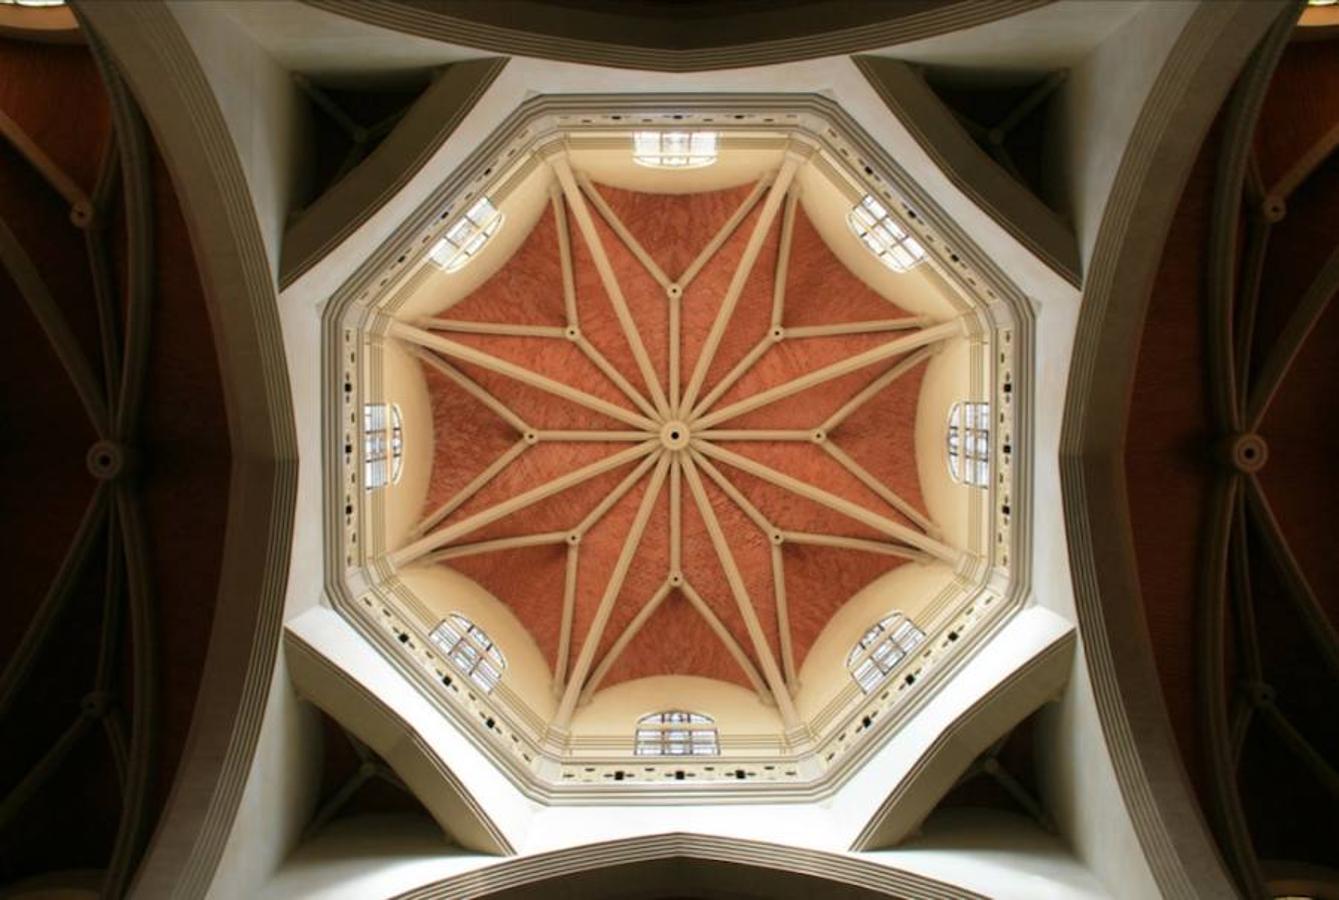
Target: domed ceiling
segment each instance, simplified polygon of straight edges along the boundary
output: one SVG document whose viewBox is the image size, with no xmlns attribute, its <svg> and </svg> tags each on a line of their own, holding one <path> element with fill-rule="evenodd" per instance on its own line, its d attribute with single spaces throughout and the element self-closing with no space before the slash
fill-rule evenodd
<svg viewBox="0 0 1339 900">
<path fill-rule="evenodd" d="M 634 327 L 625 332 L 584 240 L 574 245 L 575 317 L 565 312 L 556 214 L 550 208 L 509 262 L 480 288 L 424 325 L 447 338 L 440 355 L 529 426 L 521 433 L 431 361 L 424 362 L 433 398 L 436 444 L 425 522 L 446 507 L 432 557 L 476 579 L 517 613 L 555 667 L 569 677 L 577 660 L 609 660 L 617 641 L 622 652 L 598 671 L 604 685 L 655 674 L 696 674 L 765 690 L 767 659 L 800 661 L 831 614 L 865 584 L 911 557 L 957 554 L 932 538 L 916 472 L 914 414 L 930 342 L 941 333 L 877 294 L 838 263 L 803 212 L 795 210 L 788 248 L 782 249 L 783 215 L 759 232 L 757 192 L 747 186 L 698 194 L 654 194 L 597 188 L 608 209 L 650 256 L 644 266 L 602 219 L 596 226 Z M 457 345 L 483 351 L 606 402 L 623 412 L 617 417 L 539 390 L 465 360 Z M 625 463 L 487 524 L 511 499 L 613 459 Z M 536 441 L 467 501 L 451 501 L 520 439 Z M 567 566 L 577 570 L 571 596 L 573 647 L 562 648 Z M 715 253 L 711 240 L 741 207 L 749 212 Z M 751 241 L 761 251 L 750 275 L 736 276 Z M 530 537 L 543 544 L 487 551 L 491 543 Z M 865 522 L 833 508 L 855 503 Z M 633 348 L 644 350 L 648 372 L 644 381 Z M 705 352 L 715 328 L 720 339 L 714 353 Z M 567 209 L 566 231 L 579 232 Z"/>
<path fill-rule="evenodd" d="M 651 135 L 710 133 L 711 154 L 660 167 L 633 158 L 637 137 L 625 130 L 563 132 L 506 152 L 506 165 L 486 167 L 452 208 L 427 218 L 413 237 L 417 263 L 403 252 L 369 298 L 367 381 L 347 367 L 345 461 L 353 485 L 365 482 L 354 457 L 359 397 L 394 418 L 397 476 L 344 495 L 347 560 L 357 571 L 360 552 L 373 567 L 358 616 L 372 612 L 429 678 L 515 747 L 528 766 L 542 752 L 613 759 L 630 753 L 635 722 L 668 709 L 692 712 L 720 731 L 719 754 L 796 760 L 830 742 L 829 763 L 938 665 L 1010 589 L 1013 348 L 1008 312 L 914 209 L 885 186 L 843 172 L 849 153 L 791 129 L 672 132 L 662 127 Z M 876 681 L 899 672 L 895 691 L 855 678 L 878 623 L 904 616 L 921 647 L 899 651 Z M 499 673 L 465 683 L 439 628 L 457 615 L 480 630 L 468 643 Z M 948 451 L 950 430 L 981 462 L 970 478 Z M 358 329 L 343 333 L 351 364 L 360 360 Z M 976 432 L 959 408 L 981 409 Z M 950 272 L 936 255 L 942 251 L 965 272 Z M 812 778 L 819 770 L 799 766 L 786 775 Z"/>
</svg>

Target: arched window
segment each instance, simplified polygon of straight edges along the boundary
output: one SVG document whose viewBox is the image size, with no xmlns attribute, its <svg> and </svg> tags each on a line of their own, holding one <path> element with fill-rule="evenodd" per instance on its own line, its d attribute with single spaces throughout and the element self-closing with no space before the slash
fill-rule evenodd
<svg viewBox="0 0 1339 900">
<path fill-rule="evenodd" d="M 870 693 L 893 671 L 903 658 L 924 640 L 924 632 L 900 612 L 895 612 L 867 630 L 849 654 L 847 663 L 848 669 L 857 683 L 865 693 Z"/>
<path fill-rule="evenodd" d="M 480 197 L 467 212 L 450 225 L 443 236 L 429 252 L 429 258 L 437 266 L 447 272 L 454 272 L 464 267 L 500 229 L 504 218 L 488 197 Z"/>
<path fill-rule="evenodd" d="M 887 208 L 872 195 L 867 195 L 848 214 L 847 221 L 852 230 L 870 250 L 888 267 L 896 272 L 905 272 L 924 260 L 926 254 L 921 244 L 908 234 L 904 228 L 892 218 Z"/>
<path fill-rule="evenodd" d="M 643 166 L 669 168 L 693 168 L 711 165 L 717 160 L 718 133 L 713 131 L 638 131 L 633 134 L 634 161 Z"/>
<path fill-rule="evenodd" d="M 640 756 L 714 756 L 719 754 L 718 733 L 711 716 L 676 710 L 670 710 L 651 714 L 640 718 L 636 732 L 635 753 Z"/>
<path fill-rule="evenodd" d="M 373 403 L 364 405 L 364 459 L 365 489 L 371 490 L 399 480 L 403 462 L 403 432 L 401 416 L 398 406 L 384 403 Z"/>
<path fill-rule="evenodd" d="M 391 404 L 389 407 L 390 417 L 391 483 L 398 483 L 402 474 L 403 464 L 403 428 L 400 408 L 395 404 Z"/>
<path fill-rule="evenodd" d="M 482 691 L 489 694 L 499 682 L 506 665 L 504 657 L 485 632 L 458 612 L 452 612 L 433 631 L 430 636 L 453 666 L 463 675 L 467 677 Z"/>
<path fill-rule="evenodd" d="M 947 436 L 947 454 L 950 473 L 955 480 L 967 484 L 985 487 L 989 482 L 989 447 L 990 404 L 985 402 L 966 401 L 953 404 L 949 413 Z"/>
</svg>

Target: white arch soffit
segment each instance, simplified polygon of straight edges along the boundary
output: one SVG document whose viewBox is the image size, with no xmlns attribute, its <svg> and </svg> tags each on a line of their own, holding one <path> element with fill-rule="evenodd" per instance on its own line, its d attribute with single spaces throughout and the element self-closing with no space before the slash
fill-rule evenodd
<svg viewBox="0 0 1339 900">
<path fill-rule="evenodd" d="M 285 652 L 289 674 L 298 695 L 317 706 L 386 761 L 447 834 L 464 848 L 488 854 L 513 854 L 526 829 L 533 806 L 481 752 L 339 615 L 322 606 L 307 611 L 285 625 Z M 487 808 L 479 799 L 488 798 Z"/>
<path fill-rule="evenodd" d="M 886 743 L 873 753 L 828 804 L 741 803 L 646 806 L 633 817 L 595 804 L 539 807 L 527 800 L 447 717 L 421 694 L 338 614 L 324 607 L 310 610 L 285 626 L 289 669 L 296 689 L 386 759 L 446 831 L 473 849 L 527 854 L 642 835 L 674 833 L 712 834 L 740 840 L 751 839 L 835 852 L 891 846 L 914 831 L 977 755 L 1062 690 L 1071 668 L 1075 634 L 1072 625 L 1044 608 L 1032 607 L 1011 618 L 969 662 Z"/>
<path fill-rule="evenodd" d="M 340 817 L 296 850 L 256 895 L 257 900 L 287 900 L 294 897 L 360 900 L 365 897 L 450 898 L 496 896 L 500 891 L 513 900 L 549 900 L 561 884 L 566 896 L 601 900 L 626 897 L 628 884 L 666 896 L 820 897 L 853 900 L 886 895 L 907 898 L 1026 900 L 1048 897 L 1069 900 L 1108 900 L 1111 896 L 1070 852 L 1063 839 L 1045 832 L 1022 816 L 991 810 L 954 809 L 936 813 L 927 823 L 924 835 L 898 849 L 853 853 L 806 849 L 778 843 L 681 832 L 651 834 L 512 857 L 481 856 L 444 845 L 432 821 L 413 815 Z M 795 875 L 822 880 L 797 885 Z"/>
<path fill-rule="evenodd" d="M 1016 286 L 1029 296 L 1074 304 L 1079 291 L 1010 234 L 950 181 L 904 126 L 894 116 L 853 61 L 845 56 L 785 64 L 703 73 L 664 73 L 602 69 L 597 67 L 524 58 L 512 58 L 445 143 L 439 146 L 422 168 L 361 225 L 285 289 L 281 297 L 317 304 L 334 294 L 416 210 L 524 102 L 539 94 L 663 94 L 682 93 L 819 95 L 842 106 L 873 141 L 894 157 L 907 173 L 979 247 Z"/>
<path fill-rule="evenodd" d="M 433 900 L 490 895 L 502 891 L 513 891 L 522 896 L 553 896 L 539 891 L 547 886 L 551 889 L 572 876 L 618 866 L 621 871 L 610 876 L 595 897 L 624 897 L 628 881 L 672 893 L 675 884 L 648 884 L 644 878 L 627 878 L 624 867 L 664 860 L 729 863 L 754 870 L 755 886 L 780 888 L 784 880 L 775 878 L 776 870 L 825 880 L 835 893 L 846 887 L 857 891 L 938 900 L 976 900 L 988 896 L 953 883 L 858 856 L 772 844 L 766 842 L 684 832 L 636 837 L 546 852 L 526 857 L 514 857 L 475 870 L 448 876 L 397 895 L 397 900 Z"/>
</svg>

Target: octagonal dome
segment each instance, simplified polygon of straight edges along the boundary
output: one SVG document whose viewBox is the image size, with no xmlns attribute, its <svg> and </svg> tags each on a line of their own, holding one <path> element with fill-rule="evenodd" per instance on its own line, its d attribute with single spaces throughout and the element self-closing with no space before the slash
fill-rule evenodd
<svg viewBox="0 0 1339 900">
<path fill-rule="evenodd" d="M 721 103 L 594 112 L 557 100 L 520 110 L 447 195 L 421 207 L 401 252 L 345 313 L 343 501 L 349 614 L 447 715 L 483 737 L 482 748 L 547 798 L 684 791 L 806 790 L 839 782 L 905 720 L 1020 594 L 1009 561 L 1017 534 L 1015 419 L 1020 308 L 969 262 L 970 254 L 890 164 L 876 170 L 860 135 L 812 99 L 724 109 Z"/>
</svg>

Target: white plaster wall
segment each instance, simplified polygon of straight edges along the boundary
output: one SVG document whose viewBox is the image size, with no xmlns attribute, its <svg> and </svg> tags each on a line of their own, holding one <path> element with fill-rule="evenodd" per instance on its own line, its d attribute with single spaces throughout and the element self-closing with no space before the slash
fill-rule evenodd
<svg viewBox="0 0 1339 900">
<path fill-rule="evenodd" d="M 864 857 L 936 878 L 956 882 L 993 898 L 1017 897 L 1021 900 L 1094 900 L 1113 896 L 1072 853 L 1062 837 L 1042 831 L 1031 819 L 997 810 L 962 808 L 938 811 L 925 822 L 921 834 L 896 849 L 864 852 Z"/>
<path fill-rule="evenodd" d="M 427 817 L 378 815 L 336 820 L 294 853 L 258 896 L 258 900 L 359 900 L 396 896 L 421 885 L 476 868 L 495 858 L 467 852 L 447 842 L 434 821 Z"/>
<path fill-rule="evenodd" d="M 271 683 L 261 733 L 230 834 L 207 895 L 212 900 L 243 900 L 256 896 L 296 844 L 318 801 L 322 734 L 317 712 L 298 698 L 289 681 L 281 647 Z"/>
<path fill-rule="evenodd" d="M 288 72 L 252 40 L 251 36 L 227 15 L 230 4 L 216 0 L 174 0 L 168 4 L 198 58 L 226 120 L 248 182 L 272 272 L 277 272 L 280 245 L 288 212 L 301 187 L 307 161 L 307 106 Z"/>
<path fill-rule="evenodd" d="M 850 651 L 867 629 L 894 611 L 899 611 L 921 626 L 925 625 L 920 616 L 927 604 L 954 579 L 952 568 L 940 562 L 922 564 L 913 562 L 904 564 L 879 577 L 852 596 L 832 617 L 815 640 L 800 666 L 795 704 L 802 719 L 810 720 L 832 700 L 852 679 L 845 663 Z"/>
<path fill-rule="evenodd" d="M 876 751 L 870 761 L 826 803 L 706 804 L 601 807 L 597 805 L 536 807 L 528 802 L 459 731 L 413 688 L 335 612 L 313 609 L 288 624 L 288 628 L 349 678 L 375 696 L 436 749 L 465 788 L 479 800 L 522 854 L 644 834 L 683 831 L 748 838 L 844 852 L 893 787 L 903 780 L 945 727 L 960 717 L 1005 678 L 1060 641 L 1066 640 L 1072 626 L 1050 612 L 1035 607 L 1012 618 L 943 690 L 927 700 L 911 721 Z"/>
<path fill-rule="evenodd" d="M 930 818 L 922 836 L 897 849 L 858 854 L 865 861 L 940 880 L 1000 900 L 1093 900 L 1109 896 L 1084 868 L 1076 863 L 1061 840 L 1044 832 L 1028 819 L 992 811 L 957 810 Z M 299 897 L 311 900 L 353 900 L 394 896 L 445 878 L 498 864 L 497 858 L 471 854 L 441 843 L 440 835 L 429 820 L 395 816 L 366 816 L 336 821 L 294 855 L 261 896 L 261 900 L 286 900 Z M 743 815 L 725 814 L 725 818 L 739 821 L 742 827 L 731 828 L 744 834 L 757 833 L 765 808 L 753 807 Z M 681 817 L 686 824 L 702 814 L 700 808 Z M 822 821 L 809 821 L 811 828 L 823 828 Z"/>
<path fill-rule="evenodd" d="M 204 1 L 168 5 L 199 59 L 226 120 L 244 170 L 272 272 L 276 272 L 284 223 L 304 157 L 304 108 L 287 73 L 225 16 L 219 3 Z M 316 802 L 321 754 L 319 721 L 314 711 L 299 701 L 288 679 L 281 649 L 272 678 L 259 740 L 236 818 L 210 892 L 212 898 L 253 898 L 294 845 Z M 323 592 L 320 468 L 310 462 L 320 459 L 319 312 L 312 303 L 279 304 L 290 383 L 300 464 L 285 618 L 320 603 Z"/>
<path fill-rule="evenodd" d="M 217 0 L 224 14 L 246 31 L 250 40 L 290 71 L 300 71 L 321 79 L 323 84 L 342 83 L 352 79 L 364 84 L 369 75 L 382 76 L 488 56 L 478 51 L 362 24 L 341 16 L 308 6 L 295 0 Z"/>
<path fill-rule="evenodd" d="M 550 719 L 556 710 L 556 700 L 553 695 L 551 670 L 541 650 L 527 629 L 505 604 L 472 579 L 447 565 L 409 567 L 399 573 L 400 580 L 440 621 L 452 612 L 459 612 L 485 631 L 507 661 L 502 681 L 544 720 Z"/>
<path fill-rule="evenodd" d="M 525 838 L 535 807 L 474 743 L 469 739 L 356 630 L 340 614 L 324 607 L 310 609 L 284 626 L 333 667 L 417 734 L 446 764 L 465 791 L 470 794 L 512 846 L 519 846 Z M 380 727 L 394 727 L 387 716 L 379 714 L 375 717 Z M 368 743 L 381 747 L 385 742 L 380 737 L 369 736 Z M 320 677 L 335 677 L 323 672 Z M 405 752 L 413 752 L 405 743 Z M 442 790 L 450 790 L 444 782 Z"/>
<path fill-rule="evenodd" d="M 904 44 L 876 54 L 890 56 L 925 65 L 961 67 L 975 70 L 988 69 L 1005 79 L 1015 72 L 1024 80 L 1039 72 L 1073 66 L 1088 56 L 1092 50 L 1138 11 L 1145 0 L 1058 0 L 1043 7 L 979 26 Z"/>
<path fill-rule="evenodd" d="M 1128 815 L 1097 714 L 1081 634 L 1071 675 L 1060 702 L 1047 707 L 1040 716 L 1037 737 L 1038 773 L 1043 802 L 1076 854 L 1116 897 L 1153 898 L 1159 894 Z M 1063 499 L 1057 462 L 1062 415 L 1060 404 L 1036 404 L 1033 547 L 1033 601 L 1072 621 L 1075 617 L 1073 587 L 1062 510 Z M 1043 307 L 1038 317 L 1038 357 L 1034 373 L 1037 397 L 1062 394 L 1067 381 L 1070 355 L 1078 310 L 1072 306 L 1053 304 Z"/>
<path fill-rule="evenodd" d="M 911 718 L 897 730 L 825 805 L 839 825 L 829 839 L 843 847 L 849 847 L 896 786 L 907 776 L 914 763 L 925 755 L 943 731 L 1003 680 L 1074 630 L 1068 621 L 1044 609 L 1034 607 L 1017 613 Z"/>
<path fill-rule="evenodd" d="M 1062 169 L 1085 267 L 1091 253 L 1119 163 L 1150 88 L 1196 4 L 1172 0 L 1144 5 L 1090 55 L 1075 67 L 1058 100 L 1066 127 L 1061 143 Z M 1044 801 L 1074 850 L 1114 895 L 1134 898 L 1157 897 L 1158 890 L 1126 810 L 1097 713 L 1081 635 L 1072 674 L 1061 702 L 1045 710 L 1038 731 L 1039 774 Z M 1035 380 L 1036 395 L 1033 582 L 1036 601 L 1068 618 L 1075 618 L 1073 585 L 1064 526 L 1058 461 L 1063 406 L 1043 399 L 1063 396 L 1068 380 L 1078 308 L 1072 303 L 1038 303 Z"/>
<path fill-rule="evenodd" d="M 1098 720 L 1081 635 L 1071 676 L 1060 702 L 1045 709 L 1040 719 L 1037 742 L 1039 783 L 1044 803 L 1077 854 L 1120 896 L 1153 897 L 1157 892 L 1128 818 Z M 1034 439 L 1034 506 L 1032 580 L 1034 602 L 1072 621 L 1076 618 L 1073 585 L 1062 511 L 1063 503 L 1058 460 L 1063 409 L 1060 404 L 1036 403 Z M 1037 358 L 1033 373 L 1037 398 L 1062 395 L 1066 385 L 1078 312 L 1077 305 L 1054 303 L 1041 306 L 1037 320 Z"/>
<path fill-rule="evenodd" d="M 1063 127 L 1054 138 L 1056 167 L 1052 175 L 1063 187 L 1052 196 L 1067 196 L 1084 270 L 1088 266 L 1110 190 L 1136 120 L 1170 50 L 1199 4 L 1193 0 L 1161 0 L 1140 5 L 1113 33 L 1072 69 L 1055 99 L 1057 124 Z"/>
</svg>

